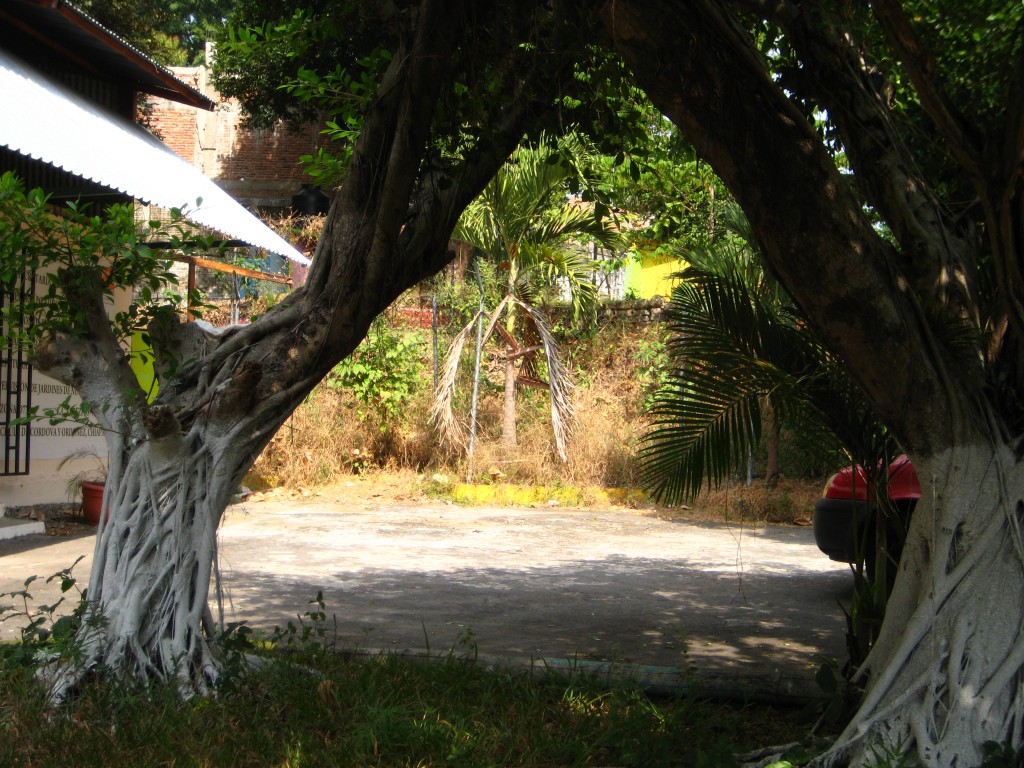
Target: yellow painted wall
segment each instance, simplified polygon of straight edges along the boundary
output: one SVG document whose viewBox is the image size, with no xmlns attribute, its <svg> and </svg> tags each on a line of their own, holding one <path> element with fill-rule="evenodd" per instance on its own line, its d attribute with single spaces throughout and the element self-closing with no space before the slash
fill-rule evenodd
<svg viewBox="0 0 1024 768">
<path fill-rule="evenodd" d="M 682 270 L 687 265 L 683 260 L 666 255 L 656 256 L 645 256 L 641 261 L 630 261 L 626 267 L 625 284 L 626 293 L 641 299 L 650 299 L 658 296 L 669 297 L 676 282 L 671 276 Z"/>
</svg>

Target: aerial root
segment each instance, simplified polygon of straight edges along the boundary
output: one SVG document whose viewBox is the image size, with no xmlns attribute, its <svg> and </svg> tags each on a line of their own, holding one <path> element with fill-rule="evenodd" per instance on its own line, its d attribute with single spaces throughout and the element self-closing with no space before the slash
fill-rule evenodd
<svg viewBox="0 0 1024 768">
<path fill-rule="evenodd" d="M 734 755 L 736 762 L 738 768 L 762 768 L 775 762 L 781 760 L 784 754 L 795 747 L 799 746 L 799 741 L 786 744 L 770 746 L 742 754 L 738 754 Z"/>
</svg>

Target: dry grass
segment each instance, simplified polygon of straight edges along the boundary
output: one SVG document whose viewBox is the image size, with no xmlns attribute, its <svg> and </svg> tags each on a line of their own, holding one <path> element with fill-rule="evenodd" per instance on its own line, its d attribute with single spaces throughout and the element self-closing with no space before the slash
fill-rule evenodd
<svg viewBox="0 0 1024 768">
<path fill-rule="evenodd" d="M 668 510 L 674 517 L 697 521 L 725 521 L 758 524 L 786 524 L 807 525 L 811 519 L 814 503 L 821 495 L 824 481 L 819 479 L 783 479 L 774 487 L 768 488 L 763 481 L 755 480 L 749 487 L 743 482 L 730 482 L 717 489 L 704 492 L 690 504 L 683 508 Z"/>
<path fill-rule="evenodd" d="M 574 481 L 609 487 L 636 487 L 639 482 L 635 458 L 641 435 L 646 427 L 646 420 L 641 410 L 642 394 L 634 376 L 629 375 L 631 369 L 625 368 L 621 372 L 610 369 L 599 369 L 594 372 L 589 387 L 577 389 L 577 407 L 578 418 L 571 445 L 571 451 L 565 474 Z"/>
<path fill-rule="evenodd" d="M 539 505 L 551 499 L 568 506 L 654 506 L 634 490 L 628 497 L 606 489 L 636 489 L 639 483 L 635 456 L 645 427 L 643 401 L 653 382 L 637 351 L 656 344 L 660 328 L 603 328 L 594 338 L 564 345 L 575 378 L 574 403 L 577 416 L 566 463 L 558 459 L 550 424 L 549 404 L 544 390 L 521 388 L 517 399 L 518 442 L 510 449 L 501 440 L 502 393 L 496 375 L 484 378 L 479 406 L 477 438 L 470 477 L 468 456 L 442 447 L 429 419 L 431 379 L 429 339 L 423 335 L 423 376 L 399 424 L 383 424 L 359 405 L 348 391 L 320 385 L 289 420 L 256 462 L 249 479 L 251 488 L 280 487 L 291 493 L 314 493 L 335 498 L 385 498 L 413 501 L 442 497 L 458 502 Z M 734 483 L 702 496 L 687 507 L 661 511 L 673 517 L 788 524 L 810 517 L 814 499 L 820 494 L 821 481 L 785 480 L 772 490 L 756 479 L 751 487 Z M 448 489 L 431 486 L 429 476 L 441 473 L 452 481 Z M 480 490 L 453 492 L 454 483 L 470 481 Z M 462 416 L 466 418 L 469 386 L 462 386 Z"/>
<path fill-rule="evenodd" d="M 332 483 L 342 477 L 358 476 L 374 469 L 417 470 L 444 465 L 428 423 L 411 420 L 393 429 L 383 430 L 377 421 L 359 419 L 354 402 L 349 393 L 320 386 L 295 412 L 263 452 L 250 472 L 250 479 L 257 487 L 280 486 L 288 488 L 315 486 Z M 414 405 L 409 412 L 415 415 L 417 411 Z"/>
<path fill-rule="evenodd" d="M 385 432 L 373 419 L 359 420 L 353 399 L 346 393 L 321 387 L 295 412 L 258 460 L 251 473 L 264 478 L 267 484 L 292 486 L 320 484 L 373 467 L 393 470 L 410 469 L 428 473 L 439 472 L 467 478 L 468 457 L 442 448 L 426 417 L 428 407 L 425 398 L 409 406 L 407 422 Z M 487 481 L 495 467 L 511 482 L 542 485 L 564 484 L 606 487 L 634 486 L 636 482 L 634 456 L 639 430 L 635 421 L 631 424 L 626 407 L 611 395 L 612 387 L 577 389 L 577 407 L 581 415 L 570 440 L 568 461 L 564 463 L 557 457 L 543 393 L 526 391 L 520 398 L 517 447 L 508 449 L 501 441 L 501 403 L 496 396 L 481 401 L 473 465 L 474 481 Z"/>
<path fill-rule="evenodd" d="M 250 483 L 259 487 L 287 486 L 296 487 L 324 484 L 340 474 L 351 474 L 351 451 L 364 445 L 358 422 L 349 414 L 344 402 L 330 390 L 321 387 L 298 409 L 274 437 L 258 459 L 250 474 Z"/>
</svg>

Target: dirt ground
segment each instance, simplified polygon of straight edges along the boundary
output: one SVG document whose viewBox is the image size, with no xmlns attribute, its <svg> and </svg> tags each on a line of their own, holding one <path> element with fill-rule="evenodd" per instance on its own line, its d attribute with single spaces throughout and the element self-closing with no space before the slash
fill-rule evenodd
<svg viewBox="0 0 1024 768">
<path fill-rule="evenodd" d="M 295 619 L 312 595 L 323 594 L 334 629 L 347 647 L 408 653 L 446 652 L 472 642 L 481 657 L 503 662 L 537 660 L 619 666 L 672 685 L 690 674 L 713 686 L 767 694 L 804 696 L 815 690 L 816 658 L 842 655 L 844 622 L 836 601 L 847 600 L 851 582 L 847 565 L 830 562 L 816 547 L 808 528 L 751 524 L 696 523 L 664 518 L 649 509 L 518 508 L 382 501 L 367 484 L 368 499 L 361 504 L 342 492 L 345 500 L 251 498 L 230 508 L 219 534 L 224 618 L 267 630 Z"/>
</svg>

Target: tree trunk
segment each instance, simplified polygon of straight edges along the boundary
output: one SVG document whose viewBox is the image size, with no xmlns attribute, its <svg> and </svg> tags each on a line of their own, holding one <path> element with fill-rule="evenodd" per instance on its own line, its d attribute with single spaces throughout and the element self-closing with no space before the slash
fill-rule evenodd
<svg viewBox="0 0 1024 768">
<path fill-rule="evenodd" d="M 82 654 L 46 671 L 56 699 L 70 692 L 88 670 L 99 665 L 138 679 L 177 679 L 183 694 L 206 693 L 217 677 L 218 663 L 202 627 L 216 547 L 216 530 L 229 499 L 264 446 L 324 375 L 359 344 L 374 318 L 406 289 L 438 271 L 452 259 L 447 240 L 461 212 L 491 178 L 522 137 L 538 105 L 554 98 L 549 90 L 527 90 L 504 103 L 502 120 L 479 146 L 467 148 L 468 161 L 461 164 L 431 162 L 433 120 L 445 113 L 437 104 L 464 26 L 465 5 L 441 0 L 424 0 L 400 37 L 377 94 L 365 116 L 364 127 L 325 224 L 307 281 L 253 324 L 213 338 L 199 338 L 196 324 L 160 323 L 149 328 L 156 349 L 187 349 L 178 368 L 162 367 L 157 404 L 148 406 L 107 320 L 101 294 L 73 298 L 87 316 L 85 334 L 51 337 L 36 354 L 37 369 L 76 388 L 108 429 L 109 471 L 105 504 L 88 591 L 88 616 L 79 633 Z M 508 57 L 520 55 L 518 45 L 509 44 Z"/>
<path fill-rule="evenodd" d="M 88 591 L 89 605 L 80 636 L 81 656 L 72 660 L 73 667 L 58 669 L 52 691 L 57 699 L 63 698 L 78 679 L 76 673 L 96 665 L 117 669 L 137 680 L 177 678 L 183 693 L 207 693 L 217 677 L 217 663 L 200 628 L 206 605 L 215 548 L 215 532 L 225 506 L 237 486 L 223 464 L 233 458 L 220 440 L 217 450 L 201 444 L 197 434 L 154 452 L 148 444 L 133 453 L 122 476 L 107 485 Z"/>
<path fill-rule="evenodd" d="M 780 479 L 779 456 L 779 451 L 781 427 L 770 398 L 766 396 L 763 400 L 764 428 L 767 452 L 765 476 L 767 487 L 775 487 Z"/>
<path fill-rule="evenodd" d="M 513 355 L 515 350 L 511 347 L 507 347 L 504 374 L 504 388 L 502 434 L 502 444 L 509 449 L 514 449 L 517 445 L 516 379 L 516 359 Z"/>
<path fill-rule="evenodd" d="M 879 639 L 860 672 L 867 687 L 863 704 L 835 747 L 812 764 L 819 766 L 879 764 L 888 751 L 914 752 L 926 766 L 978 766 L 986 741 L 1010 744 L 1018 752 L 1024 742 L 1024 543 L 1020 531 L 1024 500 L 1024 474 L 1015 450 L 1021 433 L 1019 338 L 1012 333 L 1015 277 L 998 277 L 1004 304 L 981 303 L 978 279 L 983 261 L 1020 259 L 1012 234 L 1020 232 L 1019 158 L 991 164 L 991 174 L 1004 182 L 1006 194 L 990 195 L 979 188 L 979 198 L 996 200 L 1016 226 L 989 213 L 988 242 L 980 246 L 977 231 L 947 210 L 913 161 L 886 103 L 872 86 L 871 59 L 849 28 L 846 5 L 740 2 L 745 10 L 765 14 L 783 29 L 801 60 L 792 73 L 808 90 L 795 100 L 768 68 L 729 3 L 620 0 L 600 6 L 605 29 L 649 96 L 711 163 L 748 215 L 769 267 L 789 290 L 819 337 L 844 361 L 884 421 L 914 460 L 925 496 L 917 505 Z M 829 112 L 855 170 L 857 185 L 893 233 L 892 241 L 880 238 L 859 199 L 798 106 L 813 102 Z M 1011 105 L 1006 134 L 990 144 L 1020 151 L 1019 99 Z M 915 63 L 927 70 L 934 63 L 926 57 Z"/>
<path fill-rule="evenodd" d="M 979 766 L 982 761 L 981 746 L 987 742 L 1020 744 L 1024 710 L 1022 669 L 1024 665 L 1024 541 L 1020 529 L 1024 500 L 1024 473 L 1012 448 L 993 442 L 955 448 L 929 460 L 915 459 L 925 493 L 915 513 L 880 637 L 860 673 L 868 688 L 859 711 L 830 752 L 815 762 L 815 766 L 862 765 L 874 750 L 913 750 L 926 766 Z"/>
</svg>

